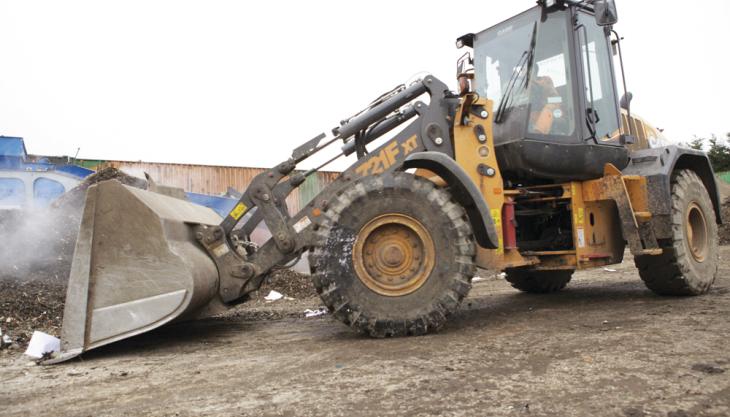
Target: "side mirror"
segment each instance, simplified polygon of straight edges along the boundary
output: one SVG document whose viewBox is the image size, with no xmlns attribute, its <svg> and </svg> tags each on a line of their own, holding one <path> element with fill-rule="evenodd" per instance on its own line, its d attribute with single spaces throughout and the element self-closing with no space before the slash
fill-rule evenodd
<svg viewBox="0 0 730 417">
<path fill-rule="evenodd" d="M 633 94 L 631 92 L 627 92 L 621 97 L 620 102 L 620 107 L 626 110 L 630 110 L 630 104 L 633 98 Z"/>
<path fill-rule="evenodd" d="M 618 20 L 618 17 L 616 7 L 615 0 L 595 0 L 594 5 L 596 24 L 600 26 L 610 26 L 616 24 Z"/>
</svg>

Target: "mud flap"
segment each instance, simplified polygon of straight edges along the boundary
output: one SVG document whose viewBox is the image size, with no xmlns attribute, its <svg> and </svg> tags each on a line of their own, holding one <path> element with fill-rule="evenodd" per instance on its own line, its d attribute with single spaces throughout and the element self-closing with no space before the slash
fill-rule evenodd
<svg viewBox="0 0 730 417">
<path fill-rule="evenodd" d="M 89 188 L 74 255 L 68 287 L 63 320 L 61 354 L 47 363 L 61 362 L 94 348 L 149 331 L 172 321 L 215 314 L 225 308 L 218 295 L 218 273 L 214 263 L 196 241 L 193 230 L 197 224 L 216 225 L 222 220 L 213 210 L 176 198 L 123 185 L 116 181 L 105 181 Z"/>
</svg>

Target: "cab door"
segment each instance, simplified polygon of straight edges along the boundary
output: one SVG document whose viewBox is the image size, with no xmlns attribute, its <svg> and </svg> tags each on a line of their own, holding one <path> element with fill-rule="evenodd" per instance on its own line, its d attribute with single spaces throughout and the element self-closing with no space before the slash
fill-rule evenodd
<svg viewBox="0 0 730 417">
<path fill-rule="evenodd" d="M 594 141 L 599 144 L 604 144 L 620 146 L 619 135 L 620 118 L 619 103 L 616 89 L 614 68 L 610 45 L 609 32 L 602 27 L 596 25 L 594 16 L 578 9 L 575 13 L 575 42 L 576 61 L 579 65 L 578 78 L 580 83 L 583 121 L 582 125 L 583 137 L 584 141 Z"/>
</svg>

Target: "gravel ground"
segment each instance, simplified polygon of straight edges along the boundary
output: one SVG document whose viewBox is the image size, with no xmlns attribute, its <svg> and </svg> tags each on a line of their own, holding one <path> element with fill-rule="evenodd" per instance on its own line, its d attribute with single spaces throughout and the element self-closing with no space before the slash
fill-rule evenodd
<svg viewBox="0 0 730 417">
<path fill-rule="evenodd" d="M 725 347 L 730 330 L 730 263 L 724 262 L 714 288 L 707 296 L 691 298 L 661 298 L 645 290 L 629 258 L 618 267 L 578 273 L 566 291 L 545 297 L 518 293 L 505 282 L 485 273 L 448 327 L 439 334 L 407 339 L 373 340 L 358 336 L 328 317 L 305 318 L 305 311 L 321 307 L 308 276 L 285 270 L 272 274 L 252 300 L 217 318 L 171 326 L 85 354 L 82 359 L 54 367 L 41 367 L 20 354 L 34 329 L 59 336 L 68 273 L 85 189 L 91 184 L 114 176 L 127 183 L 140 181 L 115 170 L 101 172 L 55 203 L 41 236 L 54 256 L 41 263 L 12 258 L 0 266 L 0 329 L 14 340 L 13 348 L 0 350 L 3 382 L 0 386 L 0 409 L 3 415 L 40 415 L 51 409 L 58 415 L 294 415 L 517 415 L 730 416 L 730 351 Z M 273 289 L 285 295 L 287 299 L 269 303 L 262 298 Z M 730 224 L 719 230 L 720 243 L 730 243 Z M 730 199 L 723 204 L 723 217 L 730 220 Z M 723 260 L 730 258 L 730 247 L 722 247 Z M 3 223 L 3 234 L 11 233 Z"/>
<path fill-rule="evenodd" d="M 730 324 L 730 247 L 721 247 L 723 261 L 716 284 L 708 295 L 686 298 L 658 297 L 644 288 L 629 258 L 610 270 L 581 271 L 562 293 L 544 296 L 522 294 L 512 289 L 504 280 L 489 278 L 477 281 L 462 308 L 443 332 L 422 337 L 375 340 L 359 336 L 329 317 L 303 318 L 303 309 L 319 307 L 318 298 L 310 297 L 266 303 L 261 301 L 245 304 L 226 316 L 167 327 L 87 353 L 82 359 L 55 366 L 38 366 L 18 353 L 0 355 L 3 382 L 0 386 L 0 402 L 4 416 L 46 415 L 50 410 L 58 416 L 195 416 L 282 415 L 286 416 L 375 415 L 696 416 L 730 416 L 730 351 L 727 347 Z"/>
</svg>

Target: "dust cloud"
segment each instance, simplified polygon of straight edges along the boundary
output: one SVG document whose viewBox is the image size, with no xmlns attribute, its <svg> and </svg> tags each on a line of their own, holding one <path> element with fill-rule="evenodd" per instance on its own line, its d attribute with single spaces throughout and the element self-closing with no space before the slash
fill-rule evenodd
<svg viewBox="0 0 730 417">
<path fill-rule="evenodd" d="M 147 185 L 147 181 L 113 168 L 107 168 L 88 177 L 76 187 L 63 194 L 47 208 L 32 210 L 0 210 L 0 279 L 29 280 L 60 279 L 67 280 L 70 273 L 71 262 L 79 229 L 88 187 L 98 182 L 114 179 L 125 184 L 145 189 Z"/>
<path fill-rule="evenodd" d="M 70 266 L 83 208 L 83 200 L 77 204 L 66 204 L 59 206 L 33 210 L 0 210 L 0 270 L 0 279 L 31 280 L 41 280 L 49 278 L 67 278 L 70 271 Z"/>
</svg>

